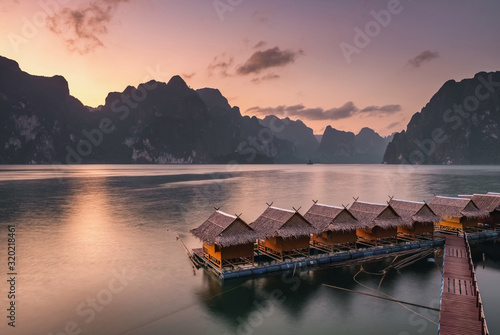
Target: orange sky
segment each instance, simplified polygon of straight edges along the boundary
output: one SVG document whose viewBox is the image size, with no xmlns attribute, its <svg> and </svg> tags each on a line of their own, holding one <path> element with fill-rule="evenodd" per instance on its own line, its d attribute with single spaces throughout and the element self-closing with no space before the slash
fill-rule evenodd
<svg viewBox="0 0 500 335">
<path fill-rule="evenodd" d="M 302 120 L 320 135 L 327 125 L 343 130 L 357 132 L 366 125 L 385 135 L 404 129 L 411 116 L 422 108 L 446 80 L 472 77 L 476 72 L 500 70 L 500 38 L 496 32 L 500 31 L 500 2 L 493 0 L 477 2 L 462 0 L 445 1 L 377 0 L 341 1 L 230 0 L 203 1 L 121 0 L 82 1 L 54 0 L 26 1 L 5 0 L 0 3 L 1 26 L 0 55 L 16 60 L 24 71 L 34 74 L 50 76 L 60 74 L 68 80 L 71 93 L 89 107 L 103 104 L 108 91 L 121 91 L 128 85 L 136 85 L 150 79 L 166 81 L 175 74 L 181 75 L 192 88 L 214 87 L 219 89 L 232 105 L 240 106 L 242 114 L 264 116 L 267 112 Z"/>
</svg>

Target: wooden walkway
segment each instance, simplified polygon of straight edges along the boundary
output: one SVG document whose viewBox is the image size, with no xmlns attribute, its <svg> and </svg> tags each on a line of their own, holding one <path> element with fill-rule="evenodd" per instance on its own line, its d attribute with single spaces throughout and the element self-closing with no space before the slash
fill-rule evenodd
<svg viewBox="0 0 500 335">
<path fill-rule="evenodd" d="M 472 261 L 470 250 L 466 237 L 450 236 L 446 236 L 445 241 L 445 252 L 443 269 L 443 289 L 441 297 L 441 305 L 439 335 L 476 335 L 480 334 L 485 335 L 489 335 L 484 316 L 483 308 Z"/>
</svg>

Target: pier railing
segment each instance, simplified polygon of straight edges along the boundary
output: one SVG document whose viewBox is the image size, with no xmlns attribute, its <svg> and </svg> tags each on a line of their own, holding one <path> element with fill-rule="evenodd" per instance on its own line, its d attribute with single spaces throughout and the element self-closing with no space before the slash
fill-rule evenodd
<svg viewBox="0 0 500 335">
<path fill-rule="evenodd" d="M 464 232 L 463 236 L 466 247 L 467 255 L 469 266 L 469 270 L 471 274 L 472 280 L 472 286 L 474 293 L 476 297 L 476 306 L 478 309 L 478 321 L 480 321 L 482 326 L 481 335 L 489 335 L 489 333 L 486 322 L 483 305 L 479 289 L 477 284 L 477 280 L 473 262 L 472 259 L 471 249 L 467 238 L 467 234 Z"/>
</svg>

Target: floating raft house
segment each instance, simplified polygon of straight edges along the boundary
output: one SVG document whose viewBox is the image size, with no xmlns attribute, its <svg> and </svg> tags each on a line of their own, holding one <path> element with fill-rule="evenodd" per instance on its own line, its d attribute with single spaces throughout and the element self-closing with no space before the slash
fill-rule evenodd
<svg viewBox="0 0 500 335">
<path fill-rule="evenodd" d="M 282 260 L 285 256 L 302 255 L 309 255 L 310 251 L 309 247 L 310 235 L 317 231 L 298 211 L 283 209 L 271 206 L 267 206 L 269 207 L 249 226 L 259 234 L 258 249 L 274 258 Z"/>
<path fill-rule="evenodd" d="M 370 244 L 377 245 L 381 242 L 397 242 L 397 229 L 401 226 L 411 226 L 409 222 L 405 222 L 389 204 L 379 204 L 363 202 L 357 200 L 350 206 L 349 210 L 366 228 L 357 229 L 357 239 Z"/>
<path fill-rule="evenodd" d="M 406 225 L 398 226 L 397 228 L 398 236 L 402 237 L 421 238 L 433 238 L 434 232 L 434 225 L 443 219 L 435 213 L 425 202 L 420 202 L 395 199 L 390 199 L 389 204 L 406 223 Z"/>
<path fill-rule="evenodd" d="M 435 237 L 435 230 L 455 233 L 472 229 L 474 233 L 466 235 L 468 240 L 498 239 L 500 231 L 495 230 L 500 223 L 500 193 L 491 193 L 485 194 L 475 194 L 456 198 L 435 196 L 431 203 L 401 200 L 391 198 L 388 204 L 380 204 L 363 202 L 356 199 L 350 208 L 331 206 L 315 202 L 303 217 L 297 210 L 289 210 L 275 207 L 271 204 L 250 226 L 239 215 L 231 215 L 216 209 L 204 223 L 190 231 L 203 242 L 203 247 L 194 249 L 190 256 L 198 264 L 206 267 L 223 279 L 235 278 L 263 274 L 331 263 L 350 264 L 383 258 L 390 254 L 395 255 L 412 253 L 417 249 L 431 248 L 443 245 L 443 235 Z M 485 224 L 478 226 L 478 222 L 494 222 L 490 225 Z"/>
<path fill-rule="evenodd" d="M 321 204 L 315 202 L 303 217 L 316 228 L 317 232 L 311 236 L 311 246 L 329 251 L 333 251 L 338 248 L 345 247 L 356 247 L 357 237 L 356 233 L 357 229 L 370 229 L 370 224 L 360 222 L 356 218 L 349 210 L 343 207 L 338 207 Z"/>
<path fill-rule="evenodd" d="M 435 196 L 429 206 L 430 206 L 432 210 L 443 218 L 439 223 L 438 229 L 442 231 L 458 232 L 469 231 L 477 231 L 479 219 L 489 217 L 489 212 L 482 210 L 480 210 L 472 200 L 467 198 L 457 198 L 451 197 Z"/>
<path fill-rule="evenodd" d="M 243 264 L 254 264 L 254 243 L 258 236 L 255 230 L 251 227 L 239 217 L 235 216 L 216 210 L 202 225 L 195 229 L 191 230 L 192 234 L 200 239 L 203 243 L 203 256 L 212 263 L 220 268 L 226 265 Z"/>
<path fill-rule="evenodd" d="M 487 224 L 491 225 L 496 224 L 500 222 L 500 193 L 489 193 L 487 194 L 460 195 L 458 196 L 461 198 L 467 198 L 472 200 L 480 210 L 483 210 L 489 213 L 489 216 L 479 218 L 479 223 Z"/>
</svg>

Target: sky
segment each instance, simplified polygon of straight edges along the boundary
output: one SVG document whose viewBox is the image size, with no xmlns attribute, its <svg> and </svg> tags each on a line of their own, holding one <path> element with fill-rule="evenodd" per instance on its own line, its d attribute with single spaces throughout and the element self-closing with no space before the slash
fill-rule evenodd
<svg viewBox="0 0 500 335">
<path fill-rule="evenodd" d="M 404 129 L 414 113 L 419 111 L 448 79 L 460 80 L 472 77 L 479 71 L 500 71 L 500 0 L 302 0 L 0 0 L 0 55 L 18 61 L 22 70 L 32 74 L 48 76 L 63 75 L 69 83 L 70 93 L 89 107 L 103 105 L 108 92 L 122 91 L 129 85 L 135 86 L 152 79 L 167 82 L 173 75 L 180 75 L 192 89 L 208 87 L 218 88 L 232 106 L 238 106 L 243 115 L 263 117 L 269 114 L 301 120 L 314 130 L 314 134 L 322 134 L 327 125 L 340 130 L 356 132 L 367 126 L 385 136 Z"/>
</svg>

